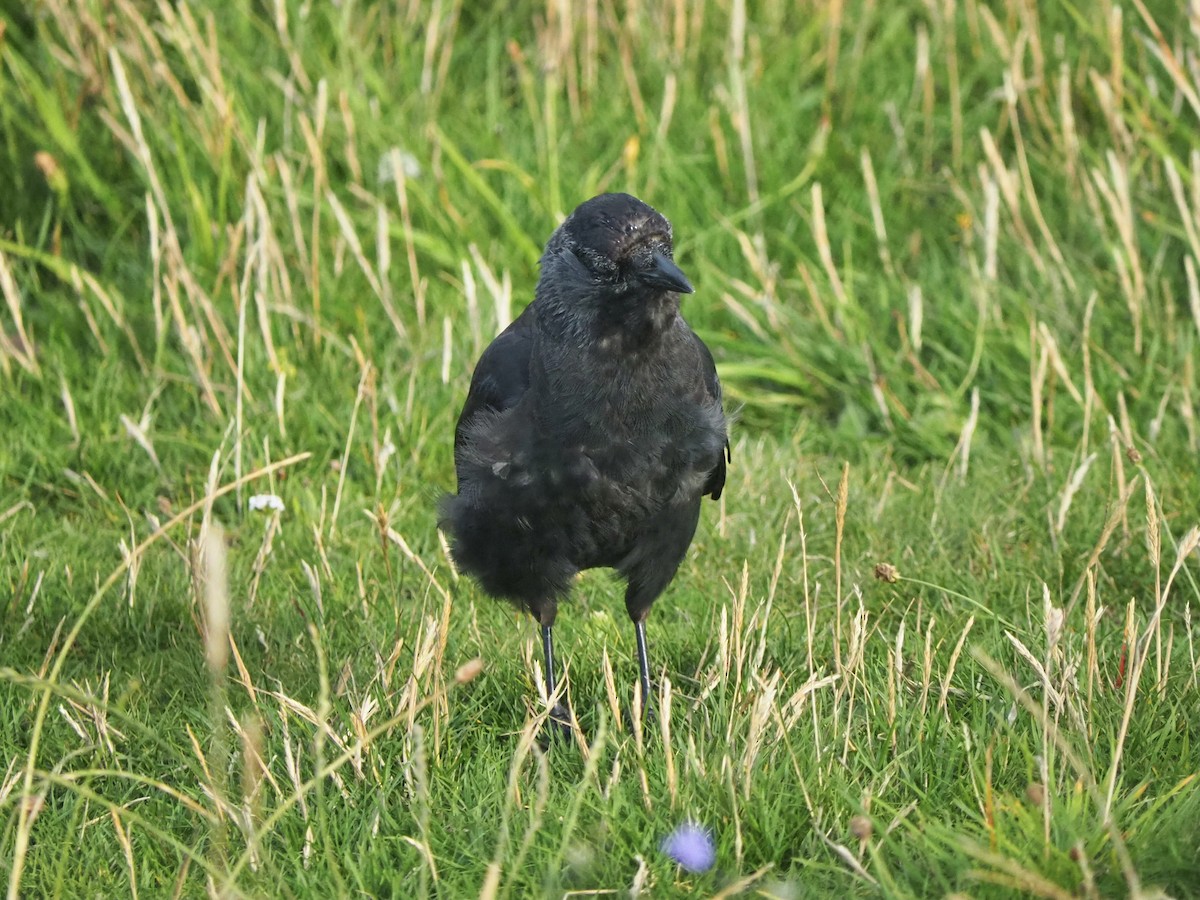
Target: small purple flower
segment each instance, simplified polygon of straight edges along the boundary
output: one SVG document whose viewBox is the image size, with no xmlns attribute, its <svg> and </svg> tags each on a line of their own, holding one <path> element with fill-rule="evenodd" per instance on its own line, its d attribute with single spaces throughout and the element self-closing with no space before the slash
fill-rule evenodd
<svg viewBox="0 0 1200 900">
<path fill-rule="evenodd" d="M 715 861 L 715 848 L 711 833 L 704 827 L 693 821 L 686 821 L 662 841 L 661 850 L 687 871 L 695 873 L 705 872 L 712 867 Z"/>
</svg>

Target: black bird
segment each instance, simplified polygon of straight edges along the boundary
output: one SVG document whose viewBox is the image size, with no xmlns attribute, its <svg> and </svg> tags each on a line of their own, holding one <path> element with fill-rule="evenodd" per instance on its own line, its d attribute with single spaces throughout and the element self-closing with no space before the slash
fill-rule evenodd
<svg viewBox="0 0 1200 900">
<path fill-rule="evenodd" d="M 661 214 L 629 194 L 600 194 L 577 207 L 552 235 L 544 250 L 534 302 L 483 351 L 454 435 L 458 494 L 445 498 L 442 525 L 450 533 L 453 559 L 491 595 L 509 600 L 532 614 L 541 626 L 548 692 L 555 690 L 552 630 L 559 604 L 582 569 L 612 567 L 627 581 L 626 608 L 635 626 L 644 710 L 651 697 L 644 621 L 653 603 L 673 578 L 694 536 L 703 495 L 719 499 L 725 482 L 728 441 L 720 387 L 711 352 L 680 316 L 680 294 L 695 290 L 674 262 L 671 225 Z M 552 714 L 562 730 L 569 728 L 570 712 L 557 705 Z"/>
</svg>

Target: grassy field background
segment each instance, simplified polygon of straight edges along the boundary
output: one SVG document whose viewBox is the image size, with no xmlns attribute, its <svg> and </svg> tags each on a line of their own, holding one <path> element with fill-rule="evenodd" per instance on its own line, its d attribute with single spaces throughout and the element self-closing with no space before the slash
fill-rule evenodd
<svg viewBox="0 0 1200 900">
<path fill-rule="evenodd" d="M 1196 654 L 1200 515 L 1200 20 L 1181 3 L 873 2 L 557 2 L 497 8 L 448 0 L 228 3 L 47 0 L 0 4 L 0 861 L 10 897 L 325 896 L 1200 897 L 1200 673 Z M 660 715 L 644 732 L 628 724 L 637 664 L 618 588 L 604 573 L 588 573 L 556 629 L 580 726 L 576 746 L 540 751 L 539 659 L 533 624 L 456 577 L 435 527 L 437 498 L 453 485 L 451 435 L 477 353 L 532 294 L 541 244 L 573 205 L 604 189 L 635 192 L 674 221 L 678 260 L 697 287 L 684 312 L 713 348 L 736 421 L 727 495 L 706 507 L 693 552 L 648 623 Z M 661 838 L 689 819 L 711 829 L 718 857 L 710 872 L 689 874 L 660 851 Z M 280 496 L 283 512 L 250 509 L 258 494 Z"/>
</svg>

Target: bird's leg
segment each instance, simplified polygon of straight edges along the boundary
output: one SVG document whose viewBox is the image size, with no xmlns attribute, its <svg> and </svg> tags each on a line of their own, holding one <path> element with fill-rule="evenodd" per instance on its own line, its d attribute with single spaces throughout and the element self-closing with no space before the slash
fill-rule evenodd
<svg viewBox="0 0 1200 900">
<path fill-rule="evenodd" d="M 543 623 L 541 628 L 545 667 L 545 680 L 548 699 L 553 698 L 557 688 L 553 648 L 552 625 Z M 561 702 L 555 702 L 550 714 L 550 720 L 553 724 L 556 731 L 565 738 L 570 738 L 572 716 L 569 709 Z"/>
<path fill-rule="evenodd" d="M 645 618 L 634 619 L 637 646 L 641 691 L 642 718 L 644 722 L 652 713 L 652 691 L 645 628 Z"/>
<path fill-rule="evenodd" d="M 553 696 L 557 688 L 556 678 L 554 666 L 554 659 L 552 625 L 544 624 L 541 629 L 544 657 L 546 689 L 548 698 Z"/>
</svg>

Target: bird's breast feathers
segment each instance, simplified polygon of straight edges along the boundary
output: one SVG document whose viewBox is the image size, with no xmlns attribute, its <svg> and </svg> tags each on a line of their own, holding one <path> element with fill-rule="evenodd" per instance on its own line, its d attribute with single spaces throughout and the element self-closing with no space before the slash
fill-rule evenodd
<svg viewBox="0 0 1200 900">
<path fill-rule="evenodd" d="M 614 416 L 612 410 L 593 410 L 595 417 L 583 415 L 584 406 L 574 416 L 543 422 L 514 415 L 510 424 L 518 427 L 497 430 L 494 424 L 487 427 L 492 439 L 470 442 L 474 458 L 474 479 L 491 483 L 493 491 L 538 494 L 545 492 L 564 501 L 604 507 L 613 504 L 649 511 L 662 505 L 699 499 L 708 474 L 720 458 L 725 439 L 724 420 L 718 404 L 695 407 L 688 415 L 642 421 Z"/>
</svg>

